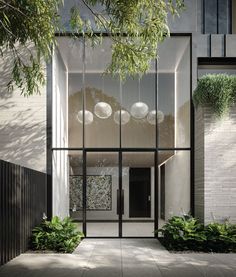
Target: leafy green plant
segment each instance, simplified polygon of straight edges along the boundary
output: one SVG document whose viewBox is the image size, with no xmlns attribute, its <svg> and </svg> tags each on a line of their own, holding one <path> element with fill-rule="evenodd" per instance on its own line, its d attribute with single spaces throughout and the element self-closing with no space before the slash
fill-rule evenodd
<svg viewBox="0 0 236 277">
<path fill-rule="evenodd" d="M 198 221 L 197 219 L 190 216 L 175 216 L 168 220 L 168 222 L 160 229 L 156 231 L 156 235 L 160 233 L 163 236 L 159 239 L 165 247 L 170 250 L 175 250 L 179 251 L 186 250 L 202 251 L 207 252 L 236 252 L 236 224 L 230 224 L 229 222 L 221 223 L 211 223 L 205 226 Z"/>
<path fill-rule="evenodd" d="M 45 220 L 38 226 L 33 229 L 31 241 L 32 247 L 35 250 L 50 250 L 60 252 L 71 253 L 76 247 L 84 236 L 81 232 L 76 229 L 76 224 L 72 222 L 72 221 L 68 216 L 62 220 L 56 216 L 49 221 Z"/>
<path fill-rule="evenodd" d="M 186 250 L 190 248 L 193 249 L 199 249 L 204 241 L 206 241 L 206 236 L 204 232 L 204 228 L 203 224 L 200 224 L 198 220 L 188 215 L 181 216 L 175 216 L 170 219 L 161 229 L 157 230 L 157 233 L 161 233 L 164 238 L 163 242 L 167 248 L 177 250 Z"/>
<path fill-rule="evenodd" d="M 205 229 L 205 233 L 207 238 L 207 247 L 210 251 L 219 252 L 227 252 L 231 251 L 232 252 L 236 252 L 236 225 L 230 224 L 227 222 L 223 224 L 218 223 L 214 222 L 215 223 L 208 224 Z"/>
<path fill-rule="evenodd" d="M 236 97 L 236 76 L 223 74 L 208 74 L 199 79 L 197 88 L 194 92 L 193 97 L 193 101 L 196 107 L 201 106 L 207 106 L 211 107 L 214 113 L 219 117 L 221 117 L 226 114 L 229 110 L 231 106 L 235 103 Z"/>
</svg>

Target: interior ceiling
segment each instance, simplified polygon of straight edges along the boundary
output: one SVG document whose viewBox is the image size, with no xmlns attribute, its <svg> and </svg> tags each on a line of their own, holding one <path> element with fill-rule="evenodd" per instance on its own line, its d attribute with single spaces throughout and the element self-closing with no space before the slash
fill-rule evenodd
<svg viewBox="0 0 236 277">
<path fill-rule="evenodd" d="M 150 152 L 123 152 L 122 161 L 122 165 L 128 167 L 154 167 L 154 153 Z M 92 167 L 118 167 L 119 162 L 118 158 L 118 153 L 110 152 L 97 153 L 91 152 L 87 153 L 86 163 L 87 167 L 91 166 Z M 70 151 L 69 155 L 70 157 L 70 166 L 75 167 L 82 167 L 82 154 L 73 154 L 73 151 Z M 160 165 L 167 161 L 171 157 L 176 153 L 173 151 L 163 151 L 158 153 L 158 165 Z"/>
<path fill-rule="evenodd" d="M 158 53 L 159 57 L 158 62 L 158 72 L 175 72 L 176 69 L 186 49 L 189 45 L 189 37 L 170 37 L 160 44 Z M 60 53 L 67 68 L 69 73 L 79 73 L 83 71 L 82 56 L 83 52 L 82 47 L 83 46 L 81 40 L 75 40 L 71 38 L 67 37 L 57 37 L 58 44 L 58 48 Z M 110 43 L 109 39 L 104 39 L 103 44 L 104 48 L 102 49 L 99 47 L 92 49 L 88 44 L 86 47 L 86 72 L 97 73 L 103 72 L 105 67 L 109 62 L 111 57 L 107 50 L 110 49 Z M 150 70 L 150 72 L 154 72 L 154 66 L 152 63 Z"/>
</svg>

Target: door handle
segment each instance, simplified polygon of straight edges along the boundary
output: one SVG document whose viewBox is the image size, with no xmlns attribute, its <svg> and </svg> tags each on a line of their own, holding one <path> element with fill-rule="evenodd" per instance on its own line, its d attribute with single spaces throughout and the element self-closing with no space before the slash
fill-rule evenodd
<svg viewBox="0 0 236 277">
<path fill-rule="evenodd" d="M 123 189 L 121 190 L 118 189 L 117 192 L 117 214 L 119 215 L 121 211 L 121 214 L 124 214 L 124 191 Z"/>
<path fill-rule="evenodd" d="M 121 213 L 123 216 L 124 212 L 124 191 L 122 188 L 121 193 Z"/>
<path fill-rule="evenodd" d="M 117 189 L 117 215 L 119 215 L 120 211 L 120 200 L 119 189 Z"/>
<path fill-rule="evenodd" d="M 148 200 L 150 203 L 151 199 L 151 195 L 148 196 Z"/>
</svg>

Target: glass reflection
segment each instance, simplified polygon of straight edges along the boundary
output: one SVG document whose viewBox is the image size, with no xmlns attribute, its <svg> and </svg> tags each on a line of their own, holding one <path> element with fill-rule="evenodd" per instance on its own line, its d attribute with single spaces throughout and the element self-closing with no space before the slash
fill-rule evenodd
<svg viewBox="0 0 236 277">
<path fill-rule="evenodd" d="M 156 100 L 155 91 L 155 72 L 148 73 L 141 78 L 140 83 L 140 96 L 139 93 L 139 78 L 133 79 L 129 77 L 123 85 L 122 108 L 131 112 L 131 117 L 128 123 L 122 126 L 121 131 L 121 143 L 122 147 L 138 148 L 145 147 L 156 147 L 156 120 L 155 115 L 153 118 L 153 114 L 147 113 L 150 111 L 155 111 L 155 98 Z"/>
</svg>

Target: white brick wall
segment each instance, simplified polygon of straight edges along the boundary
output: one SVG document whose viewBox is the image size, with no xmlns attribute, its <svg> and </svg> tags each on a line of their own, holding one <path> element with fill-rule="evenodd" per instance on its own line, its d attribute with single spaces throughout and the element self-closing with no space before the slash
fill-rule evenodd
<svg viewBox="0 0 236 277">
<path fill-rule="evenodd" d="M 10 79 L 10 75 L 12 58 L 7 52 L 0 61 L 0 159 L 14 163 L 43 172 L 46 172 L 46 89 L 44 86 L 41 90 L 41 95 L 31 96 L 27 98 L 20 95 L 20 91 L 16 89 L 13 93 L 9 93 L 6 88 L 6 86 Z"/>
<path fill-rule="evenodd" d="M 236 222 L 236 108 L 232 108 L 228 116 L 220 120 L 214 117 L 210 108 L 198 108 L 196 112 L 195 149 L 195 204 L 196 216 L 198 217 L 206 223 L 212 221 L 213 217 L 218 221 L 221 221 L 230 216 L 230 221 Z"/>
</svg>

